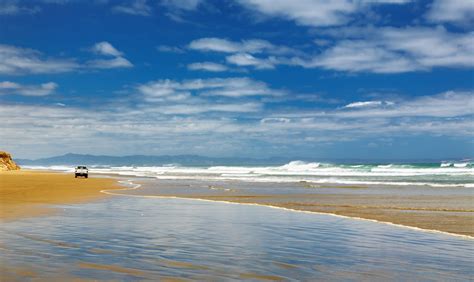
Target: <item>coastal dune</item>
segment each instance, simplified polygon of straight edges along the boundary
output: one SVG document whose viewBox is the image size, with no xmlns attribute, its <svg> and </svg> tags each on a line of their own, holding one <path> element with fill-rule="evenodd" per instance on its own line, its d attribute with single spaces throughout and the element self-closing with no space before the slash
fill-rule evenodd
<svg viewBox="0 0 474 282">
<path fill-rule="evenodd" d="M 118 189 L 120 187 L 116 179 L 104 178 L 91 178 L 87 179 L 79 178 L 75 179 L 73 174 L 69 174 L 26 170 L 13 170 L 11 171 L 0 171 L 0 220 L 5 221 L 52 212 L 48 205 L 60 204 L 79 203 L 101 198 L 108 196 L 99 192 L 104 189 Z"/>
</svg>

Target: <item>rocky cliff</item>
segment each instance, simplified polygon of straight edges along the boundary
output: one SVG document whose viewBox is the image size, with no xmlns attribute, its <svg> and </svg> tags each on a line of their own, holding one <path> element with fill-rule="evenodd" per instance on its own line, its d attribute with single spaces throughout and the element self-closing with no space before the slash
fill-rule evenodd
<svg viewBox="0 0 474 282">
<path fill-rule="evenodd" d="M 0 171 L 19 170 L 20 168 L 13 160 L 10 154 L 6 152 L 2 151 L 0 151 Z"/>
</svg>

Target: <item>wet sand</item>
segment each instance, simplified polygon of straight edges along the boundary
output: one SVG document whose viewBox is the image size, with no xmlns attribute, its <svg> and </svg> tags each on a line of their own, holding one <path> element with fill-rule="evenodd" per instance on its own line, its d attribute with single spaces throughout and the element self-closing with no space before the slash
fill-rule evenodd
<svg viewBox="0 0 474 282">
<path fill-rule="evenodd" d="M 467 188 L 451 194 L 452 189 L 444 193 L 441 188 L 415 188 L 420 191 L 414 194 L 405 193 L 403 189 L 389 189 L 385 187 L 361 187 L 345 186 L 309 187 L 304 183 L 296 183 L 293 188 L 280 192 L 281 189 L 242 189 L 235 182 L 205 185 L 201 182 L 193 186 L 179 179 L 171 182 L 152 179 L 135 178 L 135 182 L 141 183 L 144 187 L 131 191 L 118 191 L 113 193 L 179 197 L 253 204 L 258 204 L 304 211 L 319 212 L 380 221 L 474 237 L 474 194 Z M 108 196 L 100 190 L 124 189 L 117 182 L 117 178 L 103 178 L 75 179 L 72 174 L 39 171 L 24 170 L 20 171 L 0 172 L 0 220 L 9 220 L 51 212 L 47 205 L 85 202 Z M 246 183 L 247 187 L 253 185 L 258 186 L 263 184 Z M 265 184 L 270 187 L 282 184 Z"/>
<path fill-rule="evenodd" d="M 84 202 L 108 196 L 99 192 L 104 189 L 113 189 L 122 188 L 117 184 L 117 179 L 103 178 L 74 178 L 74 174 L 68 174 L 51 172 L 24 170 L 18 171 L 4 171 L 0 172 L 0 221 L 8 221 L 20 218 L 44 214 L 54 211 L 46 205 L 76 203 Z"/>
<path fill-rule="evenodd" d="M 434 230 L 474 237 L 474 194 L 470 189 L 434 188 L 406 187 L 402 188 L 372 187 L 333 186 L 314 188 L 306 188 L 304 183 L 294 183 L 296 187 L 288 189 L 282 192 L 275 188 L 275 194 L 269 189 L 251 189 L 239 187 L 238 183 L 211 185 L 205 188 L 201 185 L 181 185 L 177 184 L 170 188 L 168 184 L 158 184 L 162 181 L 150 180 L 142 180 L 143 187 L 134 191 L 120 191 L 120 192 L 145 195 L 167 196 L 251 204 L 257 204 L 296 210 L 327 213 L 345 216 L 374 220 L 430 230 Z M 256 187 L 263 184 L 255 183 Z M 276 183 L 275 186 L 282 185 Z"/>
<path fill-rule="evenodd" d="M 207 181 L 164 180 L 136 178 L 132 182 L 145 184 L 140 187 L 129 185 L 129 190 L 114 190 L 109 193 L 131 194 L 78 205 L 62 205 L 63 209 L 51 216 L 27 218 L 2 224 L 0 231 L 1 275 L 5 280 L 83 281 L 102 280 L 118 281 L 139 280 L 161 281 L 200 280 L 244 280 L 261 281 L 284 280 L 389 280 L 396 276 L 401 280 L 418 279 L 452 281 L 464 281 L 472 276 L 472 240 L 428 232 L 423 232 L 371 222 L 314 214 L 290 212 L 279 209 L 178 199 L 157 199 L 142 197 L 160 193 L 166 196 L 180 191 L 182 196 L 194 197 L 206 195 L 214 201 L 233 195 L 233 199 L 288 203 L 290 201 L 313 203 L 320 194 L 337 193 L 340 200 L 356 196 L 371 198 L 378 189 L 324 188 L 314 190 L 283 185 L 246 183 L 239 182 L 207 185 Z M 273 194 L 265 188 L 270 188 L 279 195 Z"/>
<path fill-rule="evenodd" d="M 474 236 L 474 210 L 470 209 L 466 210 L 462 209 L 446 209 L 432 204 L 439 203 L 444 199 L 429 199 L 421 197 L 374 196 L 334 195 L 328 194 L 326 195 L 306 195 L 302 196 L 294 195 L 289 195 L 286 197 L 265 195 L 246 197 L 210 196 L 201 198 L 212 200 L 219 200 L 242 203 L 254 203 L 297 210 L 328 213 L 345 216 L 368 219 L 431 230 L 436 230 L 450 233 L 470 236 Z M 427 202 L 433 207 L 417 207 L 419 202 Z"/>
</svg>

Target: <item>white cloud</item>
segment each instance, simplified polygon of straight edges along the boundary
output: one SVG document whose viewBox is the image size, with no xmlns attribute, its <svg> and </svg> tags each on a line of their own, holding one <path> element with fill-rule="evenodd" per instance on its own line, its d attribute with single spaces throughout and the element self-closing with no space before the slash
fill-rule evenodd
<svg viewBox="0 0 474 282">
<path fill-rule="evenodd" d="M 113 11 L 119 13 L 123 13 L 132 15 L 145 16 L 150 16 L 152 11 L 152 8 L 147 4 L 147 0 L 134 0 L 128 5 L 119 5 L 112 8 Z"/>
<path fill-rule="evenodd" d="M 322 54 L 315 57 L 310 61 L 302 59 L 298 59 L 293 62 L 302 66 L 311 68 L 320 67 L 338 71 L 361 72 L 392 73 L 405 72 L 420 69 L 418 63 L 411 60 L 402 55 L 365 41 L 355 40 L 350 41 L 340 41 L 337 45 L 325 50 Z"/>
<path fill-rule="evenodd" d="M 227 71 L 229 68 L 226 66 L 221 64 L 210 62 L 196 62 L 198 63 L 194 63 L 188 64 L 187 68 L 190 70 L 196 70 L 214 72 L 220 72 Z"/>
<path fill-rule="evenodd" d="M 379 4 L 404 4 L 411 1 L 405 0 L 334 0 L 330 1 L 320 0 L 300 0 L 296 1 L 278 0 L 237 0 L 240 4 L 250 9 L 258 12 L 267 16 L 282 18 L 294 21 L 300 25 L 319 27 L 343 25 L 350 22 L 352 15 L 358 12 L 362 12 L 371 5 Z"/>
<path fill-rule="evenodd" d="M 265 40 L 257 39 L 253 39 L 238 41 L 233 41 L 225 39 L 219 38 L 202 38 L 194 40 L 190 43 L 188 47 L 193 50 L 204 51 L 218 52 L 227 53 L 239 53 L 243 52 L 252 54 L 265 52 L 272 54 L 278 54 L 293 53 L 298 52 L 291 48 L 285 46 L 281 46 L 275 45 Z"/>
<path fill-rule="evenodd" d="M 474 92 L 459 92 L 450 91 L 432 96 L 425 96 L 403 101 L 396 103 L 390 103 L 378 101 L 351 103 L 357 105 L 350 107 L 346 106 L 345 108 L 352 108 L 357 110 L 344 111 L 334 112 L 333 114 L 340 117 L 353 118 L 397 117 L 421 117 L 444 118 L 465 116 L 474 115 Z M 384 107 L 373 107 L 378 105 Z"/>
<path fill-rule="evenodd" d="M 413 60 L 419 63 L 423 66 L 430 67 L 463 67 L 474 66 L 474 48 L 471 47 L 474 45 L 474 33 L 451 33 L 442 28 L 407 28 L 403 29 L 391 28 L 385 28 L 380 31 L 380 39 L 385 47 L 390 50 L 401 52 L 413 58 Z"/>
<path fill-rule="evenodd" d="M 218 53 L 231 54 L 226 57 L 226 63 L 242 67 L 252 67 L 256 69 L 273 69 L 278 64 L 285 64 L 285 61 L 290 61 L 288 59 L 272 56 L 275 55 L 300 55 L 303 53 L 290 47 L 273 44 L 265 40 L 255 39 L 236 41 L 232 41 L 220 38 L 202 38 L 192 41 L 188 46 L 188 48 L 199 51 L 216 52 Z M 255 57 L 260 54 L 263 58 Z"/>
<path fill-rule="evenodd" d="M 186 12 L 189 12 L 197 10 L 199 6 L 204 0 L 161 0 L 157 2 L 163 7 L 165 11 L 164 15 L 170 19 L 176 22 L 181 23 L 193 23 L 189 21 L 184 17 Z"/>
<path fill-rule="evenodd" d="M 181 97 L 191 98 L 191 93 L 194 93 L 193 97 L 202 97 L 217 96 L 233 98 L 246 97 L 252 96 L 281 95 L 285 94 L 282 91 L 269 88 L 264 82 L 253 80 L 245 77 L 243 78 L 217 78 L 203 79 L 185 80 L 181 82 L 170 80 L 163 80 L 153 81 L 146 84 L 139 85 L 137 89 L 149 100 L 158 98 L 158 101 L 162 101 L 171 99 L 176 96 Z"/>
<path fill-rule="evenodd" d="M 0 74 L 6 74 L 15 75 L 19 74 L 56 73 L 68 72 L 76 70 L 81 66 L 73 60 L 69 59 L 54 59 L 46 58 L 39 52 L 35 50 L 17 47 L 9 45 L 0 45 Z"/>
<path fill-rule="evenodd" d="M 40 52 L 36 50 L 7 45 L 0 44 L 0 74 L 11 75 L 44 74 L 64 73 L 86 69 L 95 68 L 106 69 L 132 67 L 133 63 L 121 56 L 123 54 L 107 42 L 99 42 L 91 49 L 98 54 L 115 57 L 110 59 L 95 59 L 80 63 L 75 59 L 69 58 L 59 59 L 46 57 Z"/>
<path fill-rule="evenodd" d="M 315 39 L 321 50 L 319 53 L 305 53 L 286 46 L 278 46 L 264 40 L 252 39 L 237 42 L 219 38 L 202 38 L 191 42 L 188 47 L 193 50 L 219 52 L 225 54 L 230 53 L 226 58 L 227 63 L 243 67 L 253 67 L 257 69 L 271 69 L 279 65 L 301 66 L 307 68 L 322 68 L 331 70 L 351 72 L 394 73 L 418 71 L 427 71 L 438 67 L 451 68 L 468 68 L 474 66 L 474 36 L 474 32 L 466 33 L 458 33 L 450 32 L 442 27 L 407 27 L 403 28 L 385 27 L 369 27 L 361 28 L 346 27 L 321 30 L 321 35 L 332 37 L 332 40 Z"/>
<path fill-rule="evenodd" d="M 160 52 L 180 53 L 184 53 L 184 50 L 182 48 L 174 46 L 161 45 L 156 47 L 156 49 Z"/>
<path fill-rule="evenodd" d="M 262 145 L 258 150 L 279 144 L 310 146 L 316 142 L 339 142 L 370 137 L 406 137 L 410 135 L 437 136 L 448 136 L 452 138 L 468 138 L 474 136 L 473 92 L 447 92 L 441 94 L 397 101 L 397 104 L 368 107 L 326 109 L 320 112 L 285 109 L 278 110 L 265 108 L 262 103 L 241 100 L 227 103 L 214 99 L 189 100 L 185 99 L 180 102 L 154 103 L 127 105 L 103 105 L 94 109 L 37 105 L 0 105 L 0 120 L 9 120 L 0 124 L 2 135 L 0 142 L 1 147 L 27 154 L 55 154 L 69 151 L 89 153 L 123 154 L 124 151 L 131 154 L 144 152 L 136 148 L 144 148 L 149 152 L 154 148 L 160 148 L 155 154 L 198 153 L 209 153 L 208 148 L 223 149 L 215 154 L 229 153 L 232 149 L 238 154 L 250 146 Z M 222 82 L 198 81 L 166 81 L 167 88 L 186 90 L 206 89 L 207 85 L 217 85 Z M 174 94 L 156 92 L 160 87 L 152 88 L 148 94 L 169 96 Z M 196 146 L 204 146 L 203 151 L 193 150 Z M 12 83 L 5 83 L 4 86 L 12 87 Z"/>
<path fill-rule="evenodd" d="M 111 59 L 97 59 L 88 61 L 86 64 L 88 67 L 101 69 L 124 68 L 128 68 L 133 67 L 132 63 L 123 57 L 123 53 L 118 50 L 108 42 L 104 41 L 96 43 L 91 49 L 91 50 L 97 54 L 110 57 L 115 57 Z"/>
<path fill-rule="evenodd" d="M 202 0 L 161 0 L 162 5 L 172 9 L 188 10 L 193 10 L 197 9 Z"/>
<path fill-rule="evenodd" d="M 364 101 L 362 102 L 354 102 L 346 105 L 344 108 L 359 108 L 366 107 L 381 106 L 383 103 L 383 101 Z"/>
<path fill-rule="evenodd" d="M 108 42 L 104 41 L 96 43 L 92 48 L 92 51 L 98 54 L 102 55 L 118 57 L 123 55 L 122 52 L 119 51 L 113 46 Z"/>
<path fill-rule="evenodd" d="M 7 95 L 11 94 L 27 96 L 44 96 L 52 94 L 56 90 L 58 86 L 56 83 L 52 82 L 45 83 L 38 85 L 24 85 L 8 81 L 0 82 L 0 95 Z"/>
<path fill-rule="evenodd" d="M 0 1 L 0 16 L 4 15 L 5 16 L 11 15 L 26 14 L 35 14 L 41 11 L 41 9 L 40 8 L 36 6 L 32 6 L 28 7 L 20 4 L 18 0 L 4 0 Z"/>
<path fill-rule="evenodd" d="M 243 113 L 257 112 L 262 109 L 262 104 L 253 102 L 253 103 L 229 103 L 202 104 L 194 105 L 196 104 L 190 104 L 170 105 L 162 107 L 159 110 L 160 113 L 168 115 L 192 115 L 213 112 Z"/>
<path fill-rule="evenodd" d="M 325 26 L 338 25 L 346 23 L 349 21 L 348 15 L 355 12 L 357 10 L 357 6 L 353 1 L 343 0 L 328 1 L 310 0 L 291 1 L 281 0 L 238 0 L 242 5 L 266 15 L 284 18 L 292 20 L 301 25 L 318 26 Z"/>
<path fill-rule="evenodd" d="M 312 68 L 319 67 L 333 70 L 355 72 L 395 73 L 415 71 L 423 71 L 438 67 L 462 68 L 474 66 L 474 51 L 472 47 L 474 43 L 474 33 L 451 33 L 442 28 L 406 27 L 408 28 L 382 28 L 329 30 L 328 33 L 336 36 L 351 37 L 341 39 L 326 49 L 320 54 L 315 56 L 309 61 L 305 59 L 293 58 L 292 62 L 296 65 Z"/>
<path fill-rule="evenodd" d="M 103 69 L 124 68 L 128 68 L 133 67 L 132 63 L 126 59 L 122 57 L 115 57 L 117 58 L 109 59 L 102 59 L 92 60 L 87 62 L 87 66 L 93 68 Z"/>
<path fill-rule="evenodd" d="M 276 59 L 272 58 L 272 57 L 265 59 L 263 59 L 257 58 L 250 54 L 244 53 L 236 53 L 238 54 L 231 55 L 226 57 L 226 61 L 231 64 L 244 67 L 249 66 L 255 67 L 257 69 L 271 69 L 275 68 Z"/>
<path fill-rule="evenodd" d="M 434 0 L 432 4 L 430 9 L 426 15 L 427 19 L 434 22 L 442 22 L 465 23 L 472 22 L 474 15 L 474 2 L 470 0 Z"/>
</svg>

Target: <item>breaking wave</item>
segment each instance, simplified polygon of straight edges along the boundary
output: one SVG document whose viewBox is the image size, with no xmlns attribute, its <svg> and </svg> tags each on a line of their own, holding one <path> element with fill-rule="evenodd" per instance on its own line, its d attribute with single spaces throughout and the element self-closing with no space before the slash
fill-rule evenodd
<svg viewBox="0 0 474 282">
<path fill-rule="evenodd" d="M 233 166 L 187 167 L 174 164 L 159 166 L 123 166 L 117 167 L 91 166 L 90 171 L 94 173 L 111 174 L 145 177 L 154 177 L 160 179 L 168 179 L 225 180 L 257 182 L 306 182 L 316 184 L 369 185 L 386 185 L 448 187 L 474 187 L 474 173 L 473 162 L 452 162 L 416 164 L 338 164 L 297 161 L 292 161 L 280 166 Z M 73 172 L 73 166 L 27 166 L 27 168 L 38 169 L 47 169 L 68 172 Z"/>
</svg>

